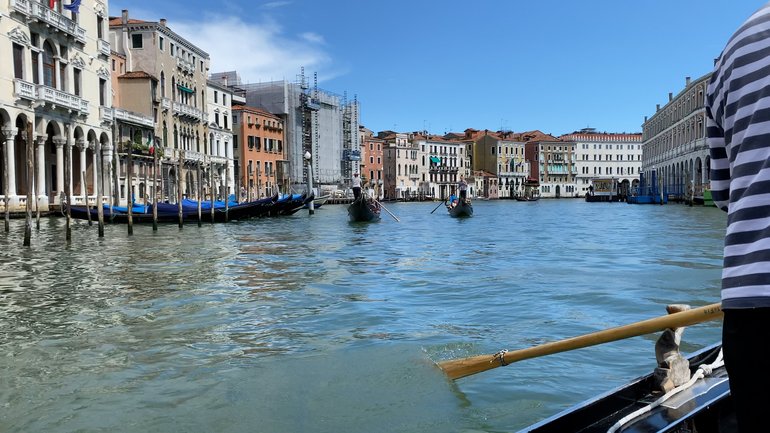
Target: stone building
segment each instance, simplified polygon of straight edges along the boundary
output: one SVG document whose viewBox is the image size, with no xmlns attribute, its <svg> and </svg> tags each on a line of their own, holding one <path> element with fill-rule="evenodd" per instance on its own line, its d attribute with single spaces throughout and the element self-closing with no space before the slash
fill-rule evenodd
<svg viewBox="0 0 770 433">
<path fill-rule="evenodd" d="M 126 59 L 126 73 L 143 72 L 157 79 L 157 88 L 153 91 L 151 115 L 155 123 L 154 134 L 163 150 L 162 167 L 163 196 L 174 201 L 180 196 L 194 197 L 209 184 L 199 185 L 197 181 L 197 168 L 202 167 L 202 179 L 210 179 L 213 170 L 215 187 L 208 186 L 220 198 L 233 191 L 233 185 L 224 192 L 225 174 L 229 168 L 227 157 L 220 155 L 210 137 L 207 108 L 207 79 L 209 68 L 209 55 L 172 30 L 164 18 L 156 22 L 129 18 L 129 10 L 123 10 L 121 17 L 110 17 L 110 42 L 117 53 Z M 147 97 L 124 92 L 121 97 L 121 105 L 130 104 L 129 99 Z"/>
<path fill-rule="evenodd" d="M 675 199 L 685 199 L 693 196 L 701 199 L 709 184 L 710 159 L 705 137 L 706 126 L 705 117 L 705 95 L 710 73 L 693 81 L 686 76 L 685 87 L 675 96 L 669 92 L 667 103 L 663 106 L 657 105 L 655 113 L 644 121 L 643 126 L 642 165 L 641 169 L 647 179 L 651 178 L 652 171 L 656 170 L 663 187 L 664 193 Z"/>
<path fill-rule="evenodd" d="M 103 193 L 109 188 L 109 172 L 97 179 L 96 165 L 103 161 L 105 168 L 110 166 L 112 151 L 110 80 L 108 65 L 110 46 L 106 39 L 107 1 L 83 0 L 78 10 L 69 10 L 56 1 L 51 8 L 49 1 L 31 0 L 10 0 L 0 3 L 0 58 L 5 60 L 0 65 L 0 138 L 3 144 L 0 154 L 0 195 L 6 199 L 0 201 L 0 208 L 4 208 L 6 200 L 11 211 L 24 211 L 28 205 L 47 211 L 60 203 L 61 193 L 65 191 L 65 173 L 71 173 L 68 181 L 74 204 L 94 202 L 98 186 Z M 32 173 L 28 172 L 27 146 L 31 146 Z M 28 203 L 28 194 L 33 202 Z"/>
</svg>

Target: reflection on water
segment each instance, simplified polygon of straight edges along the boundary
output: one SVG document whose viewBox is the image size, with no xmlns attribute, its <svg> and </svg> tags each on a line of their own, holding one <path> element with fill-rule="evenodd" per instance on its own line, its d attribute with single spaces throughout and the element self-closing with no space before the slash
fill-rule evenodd
<svg viewBox="0 0 770 433">
<path fill-rule="evenodd" d="M 542 200 L 536 203 L 477 202 L 474 218 L 456 220 L 433 210 L 433 203 L 388 204 L 402 222 L 386 219 L 374 224 L 349 224 L 344 206 L 325 206 L 315 214 L 214 225 L 161 226 L 158 232 L 139 225 L 129 238 L 123 226 L 107 226 L 103 240 L 87 223 L 74 223 L 72 244 L 65 244 L 62 219 L 44 219 L 29 248 L 21 248 L 24 221 L 13 220 L 11 233 L 0 234 L 0 431 L 161 431 L 220 432 L 351 431 L 513 431 L 650 370 L 654 366 L 653 335 L 520 363 L 450 383 L 432 361 L 525 347 L 664 314 L 665 303 L 705 304 L 718 301 L 724 216 L 718 210 L 680 206 L 642 206 Z M 692 351 L 719 339 L 719 323 L 694 326 L 685 332 L 685 349 Z"/>
</svg>

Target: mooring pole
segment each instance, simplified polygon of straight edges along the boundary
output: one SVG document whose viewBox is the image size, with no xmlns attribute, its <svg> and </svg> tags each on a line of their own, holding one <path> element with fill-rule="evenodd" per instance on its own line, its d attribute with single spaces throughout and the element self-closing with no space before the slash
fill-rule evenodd
<svg viewBox="0 0 770 433">
<path fill-rule="evenodd" d="M 26 148 L 27 182 L 26 220 L 23 244 L 25 246 L 31 246 L 31 230 L 32 210 L 31 205 L 33 197 L 32 193 L 34 180 L 33 171 L 33 157 L 34 159 L 32 144 L 32 122 L 27 122 L 26 133 L 27 131 Z"/>
<path fill-rule="evenodd" d="M 103 171 L 102 166 L 103 163 L 101 141 L 97 140 L 95 144 L 96 160 L 95 168 L 96 172 L 97 182 L 95 182 L 98 225 L 98 237 L 100 238 L 104 237 L 104 219 L 103 198 L 104 180 L 102 175 Z"/>
</svg>

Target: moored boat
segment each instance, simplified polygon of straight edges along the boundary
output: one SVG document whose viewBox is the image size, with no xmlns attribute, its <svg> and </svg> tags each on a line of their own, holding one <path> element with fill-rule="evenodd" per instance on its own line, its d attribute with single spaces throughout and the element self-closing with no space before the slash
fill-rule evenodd
<svg viewBox="0 0 770 433">
<path fill-rule="evenodd" d="M 362 195 L 352 202 L 348 207 L 348 214 L 351 222 L 367 222 L 380 220 L 380 206 L 374 201 L 366 200 Z"/>
<path fill-rule="evenodd" d="M 582 403 L 524 429 L 519 433 L 594 433 L 621 432 L 625 433 L 678 432 L 737 432 L 729 389 L 729 380 L 721 358 L 721 345 L 717 344 L 694 353 L 689 359 L 692 379 L 685 385 L 666 394 L 656 391 L 654 374 L 649 374 L 638 378 L 623 386 Z"/>
<path fill-rule="evenodd" d="M 447 205 L 448 212 L 450 216 L 457 218 L 462 217 L 469 217 L 473 215 L 473 208 L 470 199 L 459 199 L 454 201 Z"/>
</svg>

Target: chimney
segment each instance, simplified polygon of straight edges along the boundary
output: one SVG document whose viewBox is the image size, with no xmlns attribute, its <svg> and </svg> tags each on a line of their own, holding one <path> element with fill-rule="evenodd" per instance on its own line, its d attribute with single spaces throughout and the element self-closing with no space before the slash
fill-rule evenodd
<svg viewBox="0 0 770 433">
<path fill-rule="evenodd" d="M 164 27 L 166 27 L 167 23 L 167 20 L 165 18 L 161 18 L 160 21 L 160 25 Z"/>
<path fill-rule="evenodd" d="M 122 19 L 121 21 L 123 26 L 126 26 L 128 23 L 129 17 L 129 13 L 127 9 L 123 9 L 122 12 Z"/>
<path fill-rule="evenodd" d="M 648 119 L 648 116 L 645 116 L 644 119 L 644 123 L 647 123 Z"/>
<path fill-rule="evenodd" d="M 671 92 L 670 93 L 669 91 L 668 98 L 670 102 L 673 98 L 673 93 Z"/>
<path fill-rule="evenodd" d="M 656 112 L 660 110 L 660 104 L 656 104 Z"/>
<path fill-rule="evenodd" d="M 686 79 L 686 87 L 689 86 L 691 81 L 691 77 L 687 76 Z"/>
</svg>

